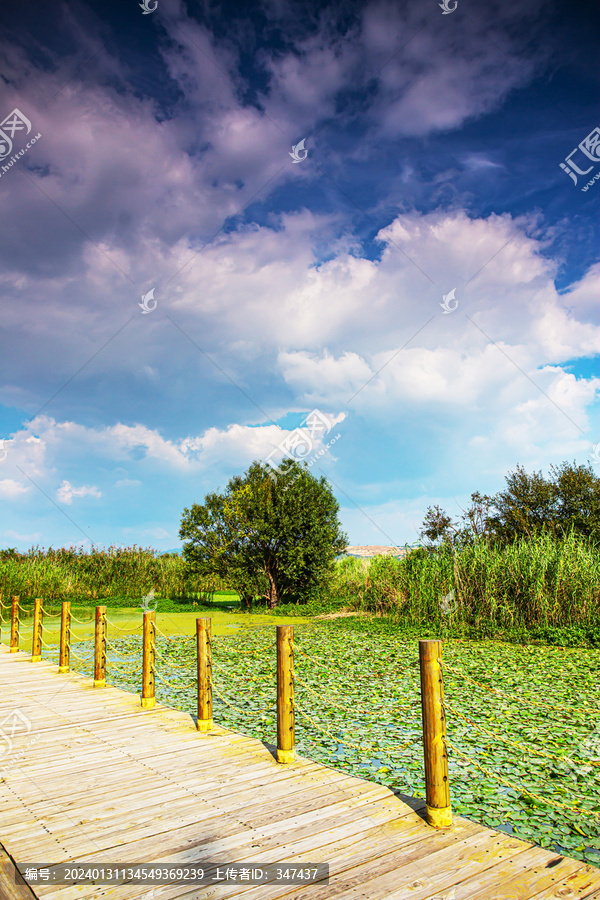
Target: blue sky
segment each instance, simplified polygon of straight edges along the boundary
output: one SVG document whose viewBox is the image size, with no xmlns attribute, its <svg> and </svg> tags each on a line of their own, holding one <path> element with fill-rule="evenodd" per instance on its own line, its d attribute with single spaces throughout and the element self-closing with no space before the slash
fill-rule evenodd
<svg viewBox="0 0 600 900">
<path fill-rule="evenodd" d="M 0 15 L 4 29 L 0 93 L 1 306 L 0 335 L 0 546 L 140 544 L 166 550 L 177 546 L 181 511 L 259 459 L 277 459 L 302 427 L 314 471 L 330 479 L 351 544 L 415 543 L 427 506 L 438 503 L 457 516 L 473 491 L 496 493 L 517 464 L 536 471 L 566 459 L 600 466 L 599 371 L 599 258 L 600 142 L 597 4 L 466 2 L 411 2 L 188 4 L 167 0 L 111 3 L 7 2 Z M 318 431 L 301 424 L 317 408 L 329 425 Z"/>
</svg>

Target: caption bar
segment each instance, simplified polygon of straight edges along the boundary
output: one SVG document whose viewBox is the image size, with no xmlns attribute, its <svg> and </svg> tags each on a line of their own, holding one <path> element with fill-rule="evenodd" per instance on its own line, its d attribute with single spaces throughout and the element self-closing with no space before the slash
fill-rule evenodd
<svg viewBox="0 0 600 900">
<path fill-rule="evenodd" d="M 186 866 L 151 864 L 132 864 L 118 865 L 102 864 L 93 866 L 84 864 L 42 866 L 33 864 L 24 867 L 24 874 L 15 873 L 15 882 L 19 884 L 51 883 L 78 884 L 82 883 L 109 884 L 135 883 L 139 884 L 226 883 L 260 884 L 269 882 L 293 884 L 329 883 L 329 863 L 293 865 L 270 864 L 261 866 L 252 864 L 240 865 L 225 864 L 201 867 L 196 865 Z"/>
</svg>

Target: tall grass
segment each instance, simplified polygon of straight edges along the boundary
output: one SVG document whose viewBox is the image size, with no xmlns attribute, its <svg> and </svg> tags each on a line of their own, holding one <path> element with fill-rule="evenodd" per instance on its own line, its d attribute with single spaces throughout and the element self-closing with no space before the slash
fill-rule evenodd
<svg viewBox="0 0 600 900">
<path fill-rule="evenodd" d="M 520 539 L 500 550 L 481 541 L 462 550 L 429 552 L 422 548 L 410 552 L 403 559 L 381 556 L 370 559 L 345 558 L 338 562 L 325 600 L 356 609 L 390 614 L 406 624 L 464 623 L 474 626 L 489 624 L 499 627 L 564 626 L 598 626 L 600 622 L 600 552 L 585 538 L 573 533 L 561 540 L 544 533 L 534 539 Z M 87 553 L 80 550 L 32 550 L 23 555 L 0 551 L 0 592 L 5 603 L 16 593 L 24 604 L 38 596 L 51 603 L 65 599 L 85 603 L 103 599 L 138 600 L 154 588 L 157 597 L 172 599 L 197 599 L 230 587 L 222 580 L 200 580 L 190 573 L 181 557 L 134 546 L 127 548 L 112 547 Z"/>
<path fill-rule="evenodd" d="M 117 598 L 138 600 L 154 589 L 157 597 L 174 599 L 185 597 L 194 598 L 223 588 L 221 581 L 200 581 L 190 574 L 182 558 L 175 555 L 161 555 L 153 549 L 134 546 L 126 548 L 111 547 L 90 552 L 71 549 L 46 550 L 32 549 L 26 554 L 12 554 L 6 551 L 0 552 L 0 591 L 5 604 L 12 595 L 19 595 L 23 603 L 40 597 L 49 602 L 64 600 L 89 602 L 91 600 Z"/>
<path fill-rule="evenodd" d="M 456 552 L 450 550 L 431 552 L 422 549 L 409 553 L 405 558 L 375 557 L 366 566 L 362 560 L 347 559 L 338 564 L 333 586 L 336 595 L 354 608 L 391 613 L 409 623 L 452 621 L 478 626 L 486 622 L 500 627 L 540 625 L 544 626 L 597 625 L 600 620 L 600 552 L 585 538 L 572 533 L 562 540 L 543 533 L 534 539 L 520 539 L 502 549 L 480 542 Z"/>
</svg>

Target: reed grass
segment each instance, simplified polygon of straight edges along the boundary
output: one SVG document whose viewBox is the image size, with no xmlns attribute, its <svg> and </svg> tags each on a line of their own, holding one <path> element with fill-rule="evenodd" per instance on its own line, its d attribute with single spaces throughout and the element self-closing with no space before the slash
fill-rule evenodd
<svg viewBox="0 0 600 900">
<path fill-rule="evenodd" d="M 45 550 L 36 548 L 25 554 L 0 553 L 0 591 L 5 603 L 13 595 L 18 595 L 25 604 L 38 596 L 51 603 L 66 600 L 77 602 L 113 598 L 138 600 L 154 589 L 156 597 L 172 599 L 181 598 L 199 599 L 225 587 L 219 579 L 200 580 L 190 573 L 182 558 L 175 555 L 161 555 L 154 549 L 134 546 L 125 548 L 113 546 L 88 552 L 72 549 Z"/>
<path fill-rule="evenodd" d="M 423 548 L 408 554 L 405 558 L 375 557 L 367 564 L 362 560 L 347 558 L 338 565 L 332 589 L 336 596 L 355 609 L 392 614 L 406 623 L 461 622 L 476 626 L 487 623 L 502 627 L 597 625 L 600 621 L 600 552 L 588 539 L 573 532 L 561 540 L 547 533 L 528 539 L 521 538 L 504 548 L 496 548 L 482 541 L 457 551 L 449 549 L 429 552 Z"/>
<path fill-rule="evenodd" d="M 535 538 L 522 538 L 501 549 L 480 541 L 457 551 L 449 549 L 432 552 L 420 547 L 400 559 L 382 555 L 368 560 L 349 557 L 337 561 L 332 580 L 321 602 L 324 610 L 345 605 L 353 609 L 389 615 L 407 625 L 462 624 L 477 627 L 484 624 L 504 628 L 600 626 L 600 553 L 590 540 L 573 532 L 562 540 L 544 532 Z M 40 596 L 50 603 L 65 599 L 88 604 L 92 600 L 137 601 L 154 589 L 156 598 L 206 600 L 216 591 L 227 591 L 231 586 L 221 579 L 200 579 L 191 573 L 181 556 L 159 554 L 156 550 L 134 546 L 126 548 L 111 547 L 86 553 L 80 550 L 32 550 L 25 554 L 12 554 L 0 550 L 0 592 L 5 603 L 16 593 L 25 604 Z"/>
</svg>

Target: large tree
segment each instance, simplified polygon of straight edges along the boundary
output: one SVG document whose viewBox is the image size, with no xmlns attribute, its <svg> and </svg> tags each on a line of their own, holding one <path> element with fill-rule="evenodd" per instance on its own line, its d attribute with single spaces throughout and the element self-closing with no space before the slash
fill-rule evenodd
<svg viewBox="0 0 600 900">
<path fill-rule="evenodd" d="M 277 477 L 269 466 L 255 461 L 244 475 L 232 477 L 224 493 L 208 493 L 203 504 L 184 509 L 179 535 L 184 542 L 184 557 L 193 571 L 200 575 L 219 575 L 238 591 L 247 606 L 256 595 L 274 609 L 280 602 L 305 602 L 319 593 L 332 571 L 334 559 L 347 546 L 347 537 L 341 530 L 338 518 L 339 506 L 325 478 L 316 479 L 303 464 L 287 459 L 280 465 Z"/>
</svg>

